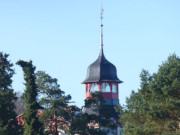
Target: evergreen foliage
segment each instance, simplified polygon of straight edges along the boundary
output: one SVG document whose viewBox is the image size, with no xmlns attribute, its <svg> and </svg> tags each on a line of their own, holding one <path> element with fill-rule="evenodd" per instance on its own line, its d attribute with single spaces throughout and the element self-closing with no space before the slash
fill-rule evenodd
<svg viewBox="0 0 180 135">
<path fill-rule="evenodd" d="M 43 135 L 43 131 L 42 124 L 38 119 L 37 114 L 37 112 L 40 107 L 38 103 L 37 102 L 37 87 L 35 81 L 35 73 L 34 75 L 35 68 L 32 64 L 32 61 L 28 62 L 22 61 L 21 60 L 16 63 L 21 66 L 23 70 L 24 74 L 25 84 L 26 88 L 25 90 L 24 97 L 26 109 L 24 113 L 23 114 L 23 118 L 25 123 L 24 127 L 25 131 L 24 135 Z"/>
<path fill-rule="evenodd" d="M 75 113 L 70 113 L 72 114 L 71 116 L 72 120 L 71 118 L 71 124 L 68 131 L 69 133 L 69 134 L 73 135 L 76 134 L 80 134 L 84 135 L 84 134 L 88 135 L 89 131 L 88 122 L 89 122 L 87 118 L 88 117 L 87 114 L 81 114 L 83 113 L 76 115 L 73 114 Z M 75 110 L 73 111 L 72 112 L 80 111 L 81 110 L 76 107 L 73 107 L 75 108 L 70 110 Z"/>
<path fill-rule="evenodd" d="M 71 125 L 69 129 L 69 133 L 72 135 L 76 134 L 89 135 L 106 135 L 108 131 L 109 130 L 117 128 L 115 127 L 117 126 L 108 119 L 114 117 L 111 111 L 109 111 L 113 108 L 109 109 L 106 105 L 104 105 L 105 102 L 103 97 L 101 93 L 97 92 L 94 93 L 91 93 L 92 96 L 85 100 L 85 104 L 81 112 L 80 109 L 74 108 L 74 112 L 80 112 L 80 114 L 76 115 L 73 115 L 73 120 L 71 120 Z M 88 114 L 88 113 L 83 111 L 84 109 L 88 109 L 90 112 L 94 112 L 92 114 Z M 93 127 L 89 126 L 93 123 L 99 125 L 99 127 Z M 113 133 L 111 134 L 113 135 Z"/>
<path fill-rule="evenodd" d="M 140 75 L 141 79 L 141 85 L 140 89 L 136 92 L 132 91 L 131 96 L 126 101 L 127 105 L 124 107 L 119 106 L 118 110 L 121 114 L 121 118 L 120 121 L 123 125 L 124 129 L 122 134 L 131 135 L 179 135 L 180 133 L 180 76 L 180 58 L 174 54 L 169 56 L 167 61 L 164 62 L 159 68 L 158 72 L 151 75 L 144 69 Z"/>
<path fill-rule="evenodd" d="M 99 128 L 95 129 L 95 128 L 89 130 L 89 133 L 93 135 L 96 134 L 102 135 L 106 135 L 109 130 L 110 130 L 114 131 L 112 130 L 116 129 L 116 124 L 112 123 L 111 118 L 116 118 L 116 117 L 112 112 L 112 107 L 110 106 L 108 106 L 104 104 L 105 102 L 104 97 L 103 99 L 102 93 L 98 92 L 93 92 L 95 93 L 91 93 L 91 97 L 87 98 L 85 101 L 85 108 L 91 108 L 91 106 L 95 106 L 95 108 L 93 109 L 97 114 L 86 115 L 88 120 L 88 122 L 94 121 L 99 124 Z"/>
<path fill-rule="evenodd" d="M 51 130 L 47 132 L 54 134 L 52 135 L 58 135 L 57 129 L 60 128 L 64 129 L 65 131 L 65 128 L 57 125 L 59 117 L 60 118 L 66 120 L 64 121 L 69 121 L 70 119 L 70 115 L 69 113 L 70 111 L 68 107 L 69 99 L 70 101 L 71 97 L 70 95 L 65 96 L 64 91 L 63 92 L 60 88 L 60 84 L 59 86 L 58 81 L 56 78 L 53 78 L 47 74 L 43 71 L 38 71 L 36 74 L 36 80 L 40 97 L 39 96 L 40 100 L 39 102 L 40 104 L 43 108 L 43 115 L 42 113 L 41 118 L 45 124 L 46 123 L 46 128 L 48 128 Z M 49 127 L 47 127 L 48 124 Z"/>
<path fill-rule="evenodd" d="M 5 54 L 0 52 L 0 135 L 17 135 L 18 133 L 18 128 L 16 118 L 15 107 L 14 102 L 16 101 L 16 97 L 11 85 L 12 85 L 12 78 L 14 74 L 14 70 L 12 69 L 13 65 L 8 59 L 9 54 Z"/>
</svg>

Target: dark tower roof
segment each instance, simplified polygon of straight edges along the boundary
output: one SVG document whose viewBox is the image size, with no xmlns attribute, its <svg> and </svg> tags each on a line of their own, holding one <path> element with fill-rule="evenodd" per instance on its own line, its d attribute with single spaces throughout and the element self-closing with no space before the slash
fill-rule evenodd
<svg viewBox="0 0 180 135">
<path fill-rule="evenodd" d="M 87 76 L 85 80 L 81 83 L 85 83 L 98 82 L 113 82 L 122 83 L 122 81 L 118 79 L 117 74 L 116 67 L 106 59 L 104 55 L 102 46 L 101 45 L 100 54 L 97 60 L 91 64 L 88 68 L 87 72 Z"/>
<path fill-rule="evenodd" d="M 101 18 L 101 36 L 100 53 L 98 59 L 88 67 L 87 75 L 86 79 L 82 82 L 83 84 L 93 82 L 113 82 L 122 83 L 122 81 L 118 79 L 117 74 L 116 67 L 105 58 L 103 51 L 103 26 L 102 22 L 103 16 L 103 9 L 102 7 Z"/>
</svg>

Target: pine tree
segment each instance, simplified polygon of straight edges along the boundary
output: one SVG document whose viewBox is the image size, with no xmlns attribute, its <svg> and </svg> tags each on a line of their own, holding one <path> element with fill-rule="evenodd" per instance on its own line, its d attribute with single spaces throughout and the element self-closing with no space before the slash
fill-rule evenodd
<svg viewBox="0 0 180 135">
<path fill-rule="evenodd" d="M 163 62 L 163 64 L 159 66 L 158 72 L 151 75 L 147 71 L 143 70 L 140 76 L 141 78 L 141 86 L 138 92 L 132 92 L 131 96 L 127 99 L 125 108 L 119 108 L 121 111 L 121 117 L 120 122 L 123 124 L 126 135 L 179 135 L 180 133 L 180 76 L 180 58 L 174 54 L 169 56 L 167 61 Z"/>
<path fill-rule="evenodd" d="M 5 54 L 0 52 L 0 135 L 17 135 L 18 133 L 18 128 L 16 118 L 16 114 L 14 110 L 15 108 L 14 102 L 16 101 L 16 97 L 11 85 L 12 85 L 12 78 L 14 74 L 14 70 L 12 69 L 13 65 L 8 59 L 9 54 Z"/>
<path fill-rule="evenodd" d="M 41 120 L 42 118 L 43 122 L 48 123 L 45 127 L 50 129 L 50 131 L 48 131 L 54 135 L 58 135 L 58 131 L 57 130 L 58 128 L 62 128 L 63 130 L 63 127 L 57 125 L 58 121 L 59 118 L 63 118 L 64 120 L 69 121 L 70 119 L 70 115 L 69 113 L 70 111 L 68 107 L 69 100 L 71 99 L 71 96 L 69 95 L 66 96 L 62 90 L 60 88 L 60 84 L 59 86 L 58 81 L 56 78 L 52 78 L 51 76 L 47 74 L 43 71 L 38 71 L 36 74 L 36 80 L 40 97 L 40 101 L 39 102 L 44 109 L 43 108 L 43 113 L 41 116 Z M 47 125 L 51 126 L 49 127 L 47 127 Z"/>
<path fill-rule="evenodd" d="M 114 131 L 112 130 L 116 129 L 116 125 L 109 119 L 114 118 L 115 118 L 114 114 L 112 112 L 112 107 L 104 104 L 105 102 L 104 98 L 100 92 L 95 92 L 90 94 L 92 96 L 85 100 L 85 108 L 89 108 L 92 111 L 94 111 L 94 113 L 86 115 L 88 122 L 89 124 L 92 121 L 99 124 L 99 128 L 90 128 L 88 132 L 91 135 L 95 135 L 97 134 L 102 135 L 106 135 L 109 130 L 110 130 Z M 114 132 L 110 133 L 113 134 L 113 133 Z"/>
<path fill-rule="evenodd" d="M 89 135 L 89 129 L 88 125 L 89 121 L 88 119 L 88 115 L 86 114 L 80 113 L 82 112 L 81 109 L 80 109 L 76 106 L 70 106 L 69 112 L 70 114 L 70 118 L 71 124 L 69 128 L 68 133 L 71 135 L 77 134 L 84 135 Z"/>
<path fill-rule="evenodd" d="M 37 87 L 35 81 L 35 73 L 34 75 L 35 68 L 32 64 L 32 61 L 28 62 L 22 61 L 21 60 L 16 63 L 21 66 L 24 72 L 24 76 L 26 89 L 25 90 L 24 97 L 26 109 L 23 115 L 23 118 L 25 123 L 24 127 L 25 131 L 25 135 L 43 135 L 43 131 L 42 124 L 38 119 L 37 114 L 37 112 L 40 107 L 38 103 L 37 102 Z"/>
</svg>

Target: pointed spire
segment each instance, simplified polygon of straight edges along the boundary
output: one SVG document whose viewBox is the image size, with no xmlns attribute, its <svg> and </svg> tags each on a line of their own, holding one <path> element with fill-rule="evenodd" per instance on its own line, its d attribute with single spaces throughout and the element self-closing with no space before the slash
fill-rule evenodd
<svg viewBox="0 0 180 135">
<path fill-rule="evenodd" d="M 102 5 L 102 0 L 101 2 L 101 37 L 100 41 L 101 39 L 100 44 L 100 56 L 103 56 L 103 22 L 102 24 L 103 17 L 103 13 L 104 9 Z"/>
</svg>

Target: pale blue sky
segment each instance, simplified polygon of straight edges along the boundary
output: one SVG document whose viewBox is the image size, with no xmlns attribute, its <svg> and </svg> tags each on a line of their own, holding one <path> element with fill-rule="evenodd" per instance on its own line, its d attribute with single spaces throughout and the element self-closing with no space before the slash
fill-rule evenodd
<svg viewBox="0 0 180 135">
<path fill-rule="evenodd" d="M 28 61 L 31 59 L 38 70 L 44 70 L 53 77 L 57 78 L 61 87 L 67 94 L 71 94 L 73 101 L 75 101 L 78 106 L 82 106 L 85 98 L 85 87 L 81 82 L 85 79 L 88 66 L 95 61 L 99 54 L 100 36 L 100 0 L 0 0 L 0 51 L 10 54 L 10 60 L 14 63 L 20 59 Z M 129 96 L 132 89 L 137 90 L 140 82 L 139 75 L 143 68 L 148 70 L 152 73 L 157 71 L 159 65 L 171 54 L 175 52 L 180 57 L 180 0 L 104 0 L 104 50 L 106 58 L 116 66 L 119 79 L 125 82 L 119 85 L 119 96 L 121 105 L 125 103 L 125 98 Z M 15 65 L 16 76 L 14 76 L 13 89 L 23 91 L 24 87 L 22 70 L 19 66 Z"/>
</svg>

